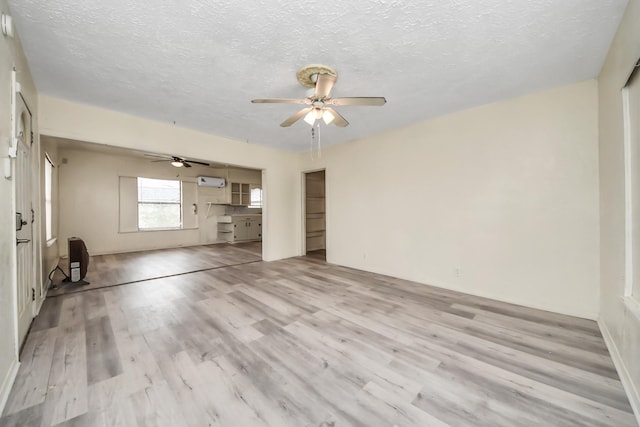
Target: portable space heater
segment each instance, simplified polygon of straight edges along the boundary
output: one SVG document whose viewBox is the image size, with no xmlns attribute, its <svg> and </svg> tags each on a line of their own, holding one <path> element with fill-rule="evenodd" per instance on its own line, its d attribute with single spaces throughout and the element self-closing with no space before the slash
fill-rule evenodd
<svg viewBox="0 0 640 427">
<path fill-rule="evenodd" d="M 69 268 L 69 276 L 65 281 L 82 284 L 88 284 L 90 283 L 83 280 L 86 275 L 89 262 L 89 254 L 83 240 L 77 237 L 70 237 L 68 240 Z"/>
</svg>

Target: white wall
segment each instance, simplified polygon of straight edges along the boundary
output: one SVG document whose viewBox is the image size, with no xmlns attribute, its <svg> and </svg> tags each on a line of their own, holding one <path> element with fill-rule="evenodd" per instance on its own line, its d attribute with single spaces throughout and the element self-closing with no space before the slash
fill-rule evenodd
<svg viewBox="0 0 640 427">
<path fill-rule="evenodd" d="M 81 237 L 87 245 L 89 252 L 94 255 L 213 243 L 217 242 L 217 230 L 216 215 L 224 214 L 224 206 L 214 206 L 208 210 L 207 202 L 217 198 L 218 193 L 223 193 L 226 189 L 203 187 L 197 187 L 198 203 L 197 228 L 159 231 L 119 232 L 119 225 L 119 177 L 142 177 L 160 179 L 177 179 L 182 181 L 196 183 L 196 176 L 214 176 L 227 178 L 232 181 L 260 183 L 261 171 L 232 168 L 228 170 L 211 168 L 194 165 L 190 168 L 174 168 L 167 162 L 152 162 L 151 159 L 122 155 L 116 155 L 84 149 L 60 148 L 59 153 L 60 163 L 58 169 L 61 189 L 59 218 L 60 230 L 60 256 L 67 256 L 67 238 L 73 236 Z M 191 206 L 185 206 L 185 215 L 191 215 Z"/>
<path fill-rule="evenodd" d="M 599 295 L 598 210 L 597 83 L 588 81 L 489 105 L 423 122 L 405 128 L 325 149 L 319 161 L 311 162 L 309 154 L 301 155 L 303 171 L 326 167 L 327 223 L 327 257 L 330 262 L 514 303 L 593 319 L 597 316 Z"/>
<path fill-rule="evenodd" d="M 599 84 L 600 196 L 601 238 L 600 258 L 601 266 L 601 290 L 600 323 L 611 352 L 638 418 L 640 419 L 640 311 L 634 314 L 625 303 L 625 228 L 624 134 L 621 90 L 632 70 L 633 66 L 640 57 L 640 0 L 630 0 L 625 15 L 610 49 L 609 53 L 598 80 Z"/>
<path fill-rule="evenodd" d="M 4 406 L 18 366 L 15 327 L 15 292 L 16 288 L 15 265 L 15 216 L 13 189 L 13 181 L 6 179 L 0 174 L 0 326 L 2 330 L 0 337 L 0 413 Z M 11 131 L 11 105 L 10 101 L 11 71 L 15 65 L 17 72 L 17 80 L 22 84 L 22 93 L 33 112 L 33 128 L 36 134 L 33 152 L 37 153 L 38 148 L 37 123 L 37 95 L 18 37 L 11 39 L 0 34 L 0 86 L 2 95 L 0 97 L 0 160 L 0 170 L 4 171 L 4 161 L 7 157 L 7 151 L 10 145 Z M 0 0 L 0 12 L 10 14 L 6 0 Z M 37 237 L 37 227 L 33 235 Z M 34 176 L 38 177 L 37 170 Z"/>
<path fill-rule="evenodd" d="M 144 151 L 206 159 L 221 163 L 263 170 L 262 183 L 264 192 L 263 229 L 263 258 L 269 261 L 298 255 L 301 249 L 299 204 L 300 188 L 297 171 L 298 155 L 262 146 L 249 144 L 141 118 L 59 99 L 41 96 L 39 104 L 40 122 L 40 132 L 45 135 L 129 148 Z M 64 187 L 61 181 L 61 192 Z"/>
</svg>

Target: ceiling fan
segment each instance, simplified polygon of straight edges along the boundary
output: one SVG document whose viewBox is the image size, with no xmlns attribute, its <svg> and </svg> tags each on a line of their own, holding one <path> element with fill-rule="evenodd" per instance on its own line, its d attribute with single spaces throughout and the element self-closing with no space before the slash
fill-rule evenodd
<svg viewBox="0 0 640 427">
<path fill-rule="evenodd" d="M 170 156 L 150 154 L 144 154 L 144 156 L 149 157 L 159 158 L 159 160 L 152 160 L 152 162 L 170 162 L 171 165 L 175 167 L 184 167 L 188 168 L 192 167 L 192 164 L 204 165 L 205 166 L 210 166 L 210 164 L 208 163 L 187 159 L 175 156 Z"/>
<path fill-rule="evenodd" d="M 297 71 L 297 79 L 303 85 L 314 89 L 313 93 L 303 99 L 278 98 L 252 99 L 251 103 L 281 103 L 306 104 L 307 106 L 290 117 L 280 124 L 281 127 L 289 127 L 303 117 L 305 121 L 311 125 L 321 118 L 327 125 L 332 123 L 343 128 L 349 125 L 348 121 L 333 108 L 333 106 L 383 106 L 387 100 L 383 97 L 350 97 L 330 98 L 330 92 L 337 79 L 337 72 L 329 67 L 322 65 L 308 65 Z"/>
</svg>

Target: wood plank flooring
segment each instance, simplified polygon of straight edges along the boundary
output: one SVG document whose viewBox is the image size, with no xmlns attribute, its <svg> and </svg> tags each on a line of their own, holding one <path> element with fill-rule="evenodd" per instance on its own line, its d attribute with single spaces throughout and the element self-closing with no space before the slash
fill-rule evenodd
<svg viewBox="0 0 640 427">
<path fill-rule="evenodd" d="M 52 296 L 141 281 L 240 264 L 258 261 L 262 259 L 262 249 L 261 242 L 245 242 L 232 244 L 217 244 L 134 252 L 115 254 L 91 256 L 85 280 L 90 283 L 86 285 L 75 283 L 63 282 L 64 276 L 60 271 L 56 271 L 52 279 L 53 286 L 47 295 Z M 68 258 L 60 259 L 59 266 L 68 275 Z"/>
<path fill-rule="evenodd" d="M 493 301 L 388 277 L 331 265 L 312 256 L 273 262 L 255 262 L 48 298 L 26 342 L 19 374 L 0 422 L 1 426 L 323 426 L 636 426 L 636 421 L 595 322 Z"/>
</svg>

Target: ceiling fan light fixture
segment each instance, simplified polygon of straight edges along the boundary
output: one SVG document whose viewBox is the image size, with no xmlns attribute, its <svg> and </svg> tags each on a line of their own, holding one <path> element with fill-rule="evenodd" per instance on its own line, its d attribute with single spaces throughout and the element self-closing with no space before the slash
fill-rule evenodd
<svg viewBox="0 0 640 427">
<path fill-rule="evenodd" d="M 323 121 L 328 125 L 332 123 L 335 118 L 335 117 L 330 111 L 326 110 L 323 111 L 322 117 Z"/>
<path fill-rule="evenodd" d="M 175 167 L 183 167 L 184 165 L 185 164 L 181 161 L 177 160 L 173 160 L 172 162 L 171 160 L 171 165 Z"/>
<path fill-rule="evenodd" d="M 303 99 L 279 98 L 272 98 L 252 99 L 251 103 L 277 103 L 306 104 L 303 108 L 280 124 L 280 127 L 288 127 L 302 119 L 311 126 L 315 125 L 317 120 L 322 119 L 327 125 L 332 124 L 343 128 L 350 124 L 342 115 L 331 107 L 336 106 L 383 106 L 387 100 L 383 97 L 351 97 L 331 98 L 331 91 L 337 80 L 337 73 L 332 68 L 317 64 L 303 67 L 297 73 L 298 80 L 302 85 L 311 88 L 307 92 L 307 96 Z"/>
<path fill-rule="evenodd" d="M 311 125 L 312 127 L 315 122 L 316 118 L 314 112 L 314 110 L 312 110 L 308 112 L 304 118 L 304 121 L 310 125 Z"/>
</svg>

